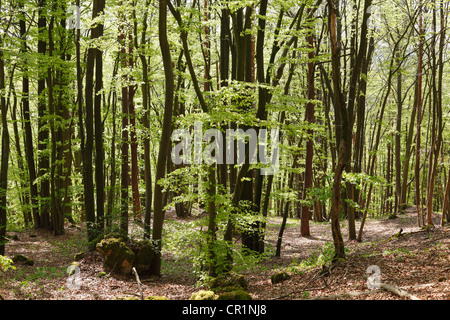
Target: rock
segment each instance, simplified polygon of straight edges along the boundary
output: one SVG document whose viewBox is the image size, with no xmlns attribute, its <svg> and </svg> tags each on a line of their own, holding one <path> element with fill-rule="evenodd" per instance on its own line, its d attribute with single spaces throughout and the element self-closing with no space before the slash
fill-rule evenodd
<svg viewBox="0 0 450 320">
<path fill-rule="evenodd" d="M 216 293 L 220 292 L 233 291 L 237 291 L 241 290 L 246 291 L 248 286 L 247 282 L 244 276 L 233 273 L 229 274 L 224 274 L 212 279 L 209 284 L 211 290 Z"/>
<path fill-rule="evenodd" d="M 168 300 L 168 298 L 163 296 L 157 296 L 149 295 L 151 296 L 147 296 L 144 300 Z"/>
<path fill-rule="evenodd" d="M 155 250 L 152 242 L 148 240 L 137 242 L 133 248 L 136 258 L 134 264 L 137 272 L 144 274 L 150 270 L 151 263 L 155 254 Z"/>
<path fill-rule="evenodd" d="M 74 261 L 78 261 L 84 258 L 85 254 L 85 252 L 80 252 L 75 254 L 73 259 Z"/>
<path fill-rule="evenodd" d="M 107 276 L 107 273 L 103 271 L 99 271 L 101 272 L 98 272 L 97 276 L 100 278 Z"/>
<path fill-rule="evenodd" d="M 419 229 L 421 230 L 425 230 L 423 231 L 429 232 L 435 229 L 435 226 L 431 224 L 427 225 L 424 225 L 424 226 Z"/>
<path fill-rule="evenodd" d="M 136 258 L 134 253 L 122 240 L 115 238 L 109 238 L 101 240 L 96 246 L 98 251 L 102 253 L 105 259 L 104 262 L 105 267 L 112 269 L 118 270 L 121 274 L 130 274 L 133 266 L 133 264 Z"/>
<path fill-rule="evenodd" d="M 217 300 L 218 296 L 213 291 L 201 290 L 192 294 L 189 300 Z"/>
<path fill-rule="evenodd" d="M 231 291 L 220 294 L 217 300 L 252 300 L 252 296 L 250 294 L 243 290 L 238 290 L 234 291 Z"/>
<path fill-rule="evenodd" d="M 12 260 L 14 263 L 19 262 L 24 262 L 24 264 L 32 266 L 34 265 L 34 260 L 30 258 L 28 258 L 22 255 L 18 254 L 12 258 Z"/>
<path fill-rule="evenodd" d="M 291 276 L 286 272 L 283 271 L 281 272 L 276 273 L 271 276 L 271 283 L 274 284 L 280 283 L 291 278 Z"/>
</svg>

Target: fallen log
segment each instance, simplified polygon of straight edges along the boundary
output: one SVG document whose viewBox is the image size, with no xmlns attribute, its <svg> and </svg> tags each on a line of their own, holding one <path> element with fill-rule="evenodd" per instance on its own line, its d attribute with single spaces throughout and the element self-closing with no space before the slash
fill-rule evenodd
<svg viewBox="0 0 450 320">
<path fill-rule="evenodd" d="M 308 298 L 307 300 L 330 300 L 344 298 L 350 298 L 365 295 L 382 292 L 382 291 L 386 291 L 392 293 L 396 295 L 404 298 L 408 298 L 412 300 L 421 300 L 421 299 L 411 294 L 405 290 L 401 288 L 388 285 L 384 283 L 379 283 L 380 287 L 379 289 L 364 291 L 354 292 L 350 292 L 339 294 L 331 295 L 317 296 Z M 408 286 L 413 288 L 416 287 L 423 287 L 420 285 L 418 286 Z M 429 285 L 424 286 L 430 286 Z"/>
<path fill-rule="evenodd" d="M 332 295 L 318 296 L 313 297 L 306 299 L 309 300 L 330 300 L 342 298 L 350 298 L 363 295 L 366 295 L 379 292 L 382 290 L 378 289 L 376 290 L 365 291 L 355 292 L 350 292 L 339 294 Z"/>
<path fill-rule="evenodd" d="M 400 288 L 391 286 L 383 283 L 380 283 L 380 288 L 383 290 L 388 291 L 398 296 L 406 298 L 410 298 L 412 300 L 421 300 L 421 299 Z"/>
</svg>

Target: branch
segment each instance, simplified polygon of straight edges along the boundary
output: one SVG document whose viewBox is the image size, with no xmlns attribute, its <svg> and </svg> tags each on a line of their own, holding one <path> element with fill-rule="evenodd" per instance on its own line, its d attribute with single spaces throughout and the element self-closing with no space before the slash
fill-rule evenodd
<svg viewBox="0 0 450 320">
<path fill-rule="evenodd" d="M 141 286 L 141 282 L 139 278 L 139 276 L 134 266 L 132 269 L 132 271 L 134 274 L 135 275 L 139 290 L 140 294 L 141 301 L 142 300 L 144 300 L 143 294 Z"/>
<path fill-rule="evenodd" d="M 390 292 L 398 296 L 406 298 L 410 298 L 412 300 L 422 300 L 417 297 L 402 289 L 406 287 L 396 287 L 391 286 L 384 283 L 380 283 L 380 289 L 365 291 L 355 292 L 341 293 L 343 294 L 328 295 L 312 297 L 306 300 L 330 300 L 342 298 L 349 298 L 376 293 L 384 291 Z M 433 284 L 425 284 L 427 285 L 410 286 L 406 286 L 412 288 L 420 288 L 427 287 Z"/>
<path fill-rule="evenodd" d="M 401 297 L 408 298 L 409 298 L 412 300 L 421 300 L 421 299 L 413 295 L 412 295 L 406 291 L 401 289 L 402 288 L 395 287 L 382 283 L 380 283 L 380 288 L 385 291 L 388 291 L 392 293 Z"/>
</svg>

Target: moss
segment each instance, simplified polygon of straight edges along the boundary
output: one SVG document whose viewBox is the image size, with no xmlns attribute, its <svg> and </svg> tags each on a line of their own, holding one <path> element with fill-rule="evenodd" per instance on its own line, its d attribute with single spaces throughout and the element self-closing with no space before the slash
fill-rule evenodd
<svg viewBox="0 0 450 320">
<path fill-rule="evenodd" d="M 286 272 L 283 271 L 281 272 L 276 273 L 271 276 L 271 282 L 272 284 L 276 284 L 282 282 L 291 278 L 291 276 Z"/>
<path fill-rule="evenodd" d="M 237 291 L 233 291 L 225 292 L 220 295 L 219 294 L 218 300 L 252 300 L 252 298 L 250 294 L 243 290 L 235 290 Z"/>
<path fill-rule="evenodd" d="M 74 261 L 78 261 L 84 258 L 85 254 L 85 252 L 78 252 L 80 253 L 76 253 L 73 258 Z"/>
<path fill-rule="evenodd" d="M 147 296 L 144 300 L 168 300 L 168 298 L 163 296 L 157 296 L 149 295 L 151 296 Z"/>
<path fill-rule="evenodd" d="M 104 256 L 105 260 L 104 262 L 105 266 L 112 269 L 116 268 L 120 273 L 124 274 L 128 274 L 131 272 L 135 259 L 135 255 L 133 251 L 120 239 L 116 238 L 109 238 L 103 240 L 96 245 L 98 251 L 100 251 Z"/>
<path fill-rule="evenodd" d="M 212 291 L 216 292 L 232 291 L 241 290 L 246 291 L 248 287 L 248 284 L 244 276 L 234 273 L 229 274 L 224 274 L 210 280 L 209 285 Z"/>
<path fill-rule="evenodd" d="M 428 232 L 435 229 L 435 226 L 431 224 L 427 225 L 426 225 L 420 228 L 422 229 L 419 230 L 423 230 Z"/>
<path fill-rule="evenodd" d="M 22 255 L 18 254 L 12 258 L 12 260 L 14 263 L 18 262 L 22 262 L 27 265 L 33 266 L 34 264 L 34 260 L 30 258 L 28 258 Z"/>
<path fill-rule="evenodd" d="M 192 294 L 189 300 L 217 300 L 218 296 L 213 291 L 201 290 Z"/>
<path fill-rule="evenodd" d="M 134 264 L 138 273 L 147 273 L 150 269 L 151 263 L 155 254 L 155 249 L 151 241 L 147 240 L 143 240 L 145 241 L 140 241 L 134 245 L 132 249 L 135 253 L 136 257 Z"/>
</svg>

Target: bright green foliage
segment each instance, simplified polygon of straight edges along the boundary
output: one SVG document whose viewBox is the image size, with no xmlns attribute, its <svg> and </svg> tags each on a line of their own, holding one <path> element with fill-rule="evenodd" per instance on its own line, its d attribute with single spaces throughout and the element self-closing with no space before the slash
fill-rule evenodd
<svg viewBox="0 0 450 320">
<path fill-rule="evenodd" d="M 0 255 L 0 274 L 8 270 L 8 269 L 12 269 L 14 270 L 17 268 L 13 265 L 13 261 L 10 259 L 4 256 Z"/>
</svg>

